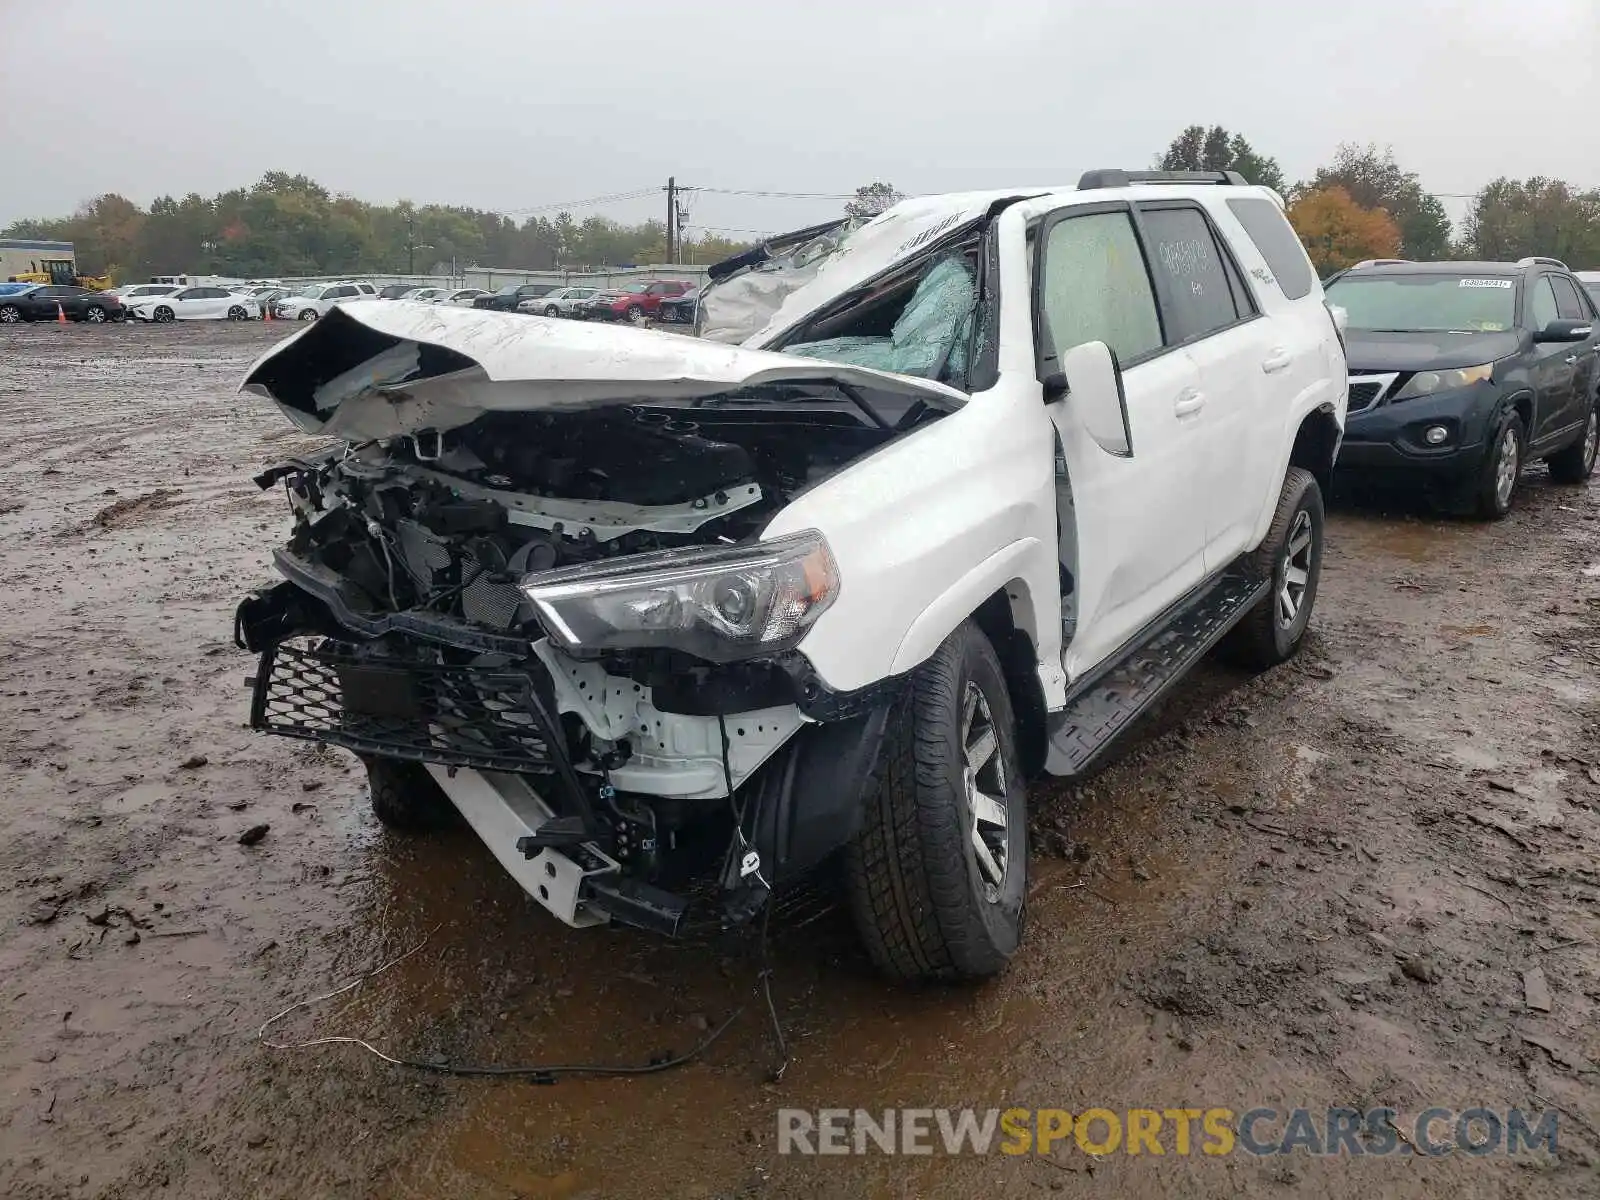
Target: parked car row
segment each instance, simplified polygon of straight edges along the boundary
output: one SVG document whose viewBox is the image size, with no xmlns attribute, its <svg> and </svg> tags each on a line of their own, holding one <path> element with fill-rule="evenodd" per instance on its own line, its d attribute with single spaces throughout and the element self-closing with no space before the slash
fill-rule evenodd
<svg viewBox="0 0 1600 1200">
<path fill-rule="evenodd" d="M 64 314 L 68 320 L 103 322 L 134 318 L 155 323 L 200 319 L 257 320 L 268 314 L 282 320 L 313 321 L 325 315 L 335 304 L 369 300 L 398 300 L 577 319 L 693 324 L 698 290 L 684 281 L 640 281 L 614 290 L 543 283 L 509 285 L 493 292 L 471 287 L 453 289 L 395 284 L 379 288 L 367 281 L 346 280 L 304 285 L 297 289 L 270 283 L 184 285 L 170 282 L 122 285 L 102 292 L 66 284 L 0 283 L 0 324 L 52 319 Z"/>
<path fill-rule="evenodd" d="M 443 304 L 461 307 L 472 307 L 477 300 L 490 294 L 479 288 L 463 288 L 453 289 L 404 285 L 388 285 L 380 289 L 370 282 L 357 279 L 304 285 L 295 291 L 287 291 L 273 303 L 273 315 L 279 319 L 313 321 L 325 315 L 334 305 L 363 301 L 391 301 L 404 300 L 421 303 Z"/>
<path fill-rule="evenodd" d="M 664 323 L 693 324 L 698 291 L 693 284 L 682 281 L 659 280 L 635 282 L 616 289 L 605 289 L 588 286 L 561 286 L 546 284 L 528 284 L 505 288 L 476 302 L 475 307 L 585 320 L 614 320 L 640 324 L 652 319 Z"/>
</svg>

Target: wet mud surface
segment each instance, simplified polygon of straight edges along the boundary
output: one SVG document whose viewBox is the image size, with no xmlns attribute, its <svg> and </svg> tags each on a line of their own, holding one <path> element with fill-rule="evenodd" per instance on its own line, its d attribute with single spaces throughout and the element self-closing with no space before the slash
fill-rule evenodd
<svg viewBox="0 0 1600 1200">
<path fill-rule="evenodd" d="M 1311 644 L 1296 663 L 1254 680 L 1208 663 L 1130 740 L 1119 761 L 1084 786 L 1035 788 L 1031 924 L 1014 969 L 984 988 L 906 992 L 874 979 L 841 914 L 811 907 L 775 923 L 773 992 L 792 1058 L 780 1083 L 754 955 L 741 943 L 668 944 L 640 932 L 567 930 L 526 900 L 468 833 L 406 839 L 377 828 L 352 759 L 247 730 L 249 657 L 231 645 L 231 612 L 242 591 L 269 580 L 268 553 L 288 525 L 280 497 L 255 491 L 252 471 L 308 444 L 265 405 L 234 394 L 244 369 L 281 331 L 253 325 L 111 328 L 32 326 L 1 333 L 0 641 L 0 1195 L 8 1197 L 190 1197 L 967 1196 L 983 1190 L 1075 1196 L 1596 1196 L 1600 1165 L 1600 489 L 1560 489 L 1532 471 L 1516 514 L 1494 526 L 1346 506 L 1335 511 Z M 778 1107 L 1284 1108 L 1288 1106 L 1559 1110 L 1559 1151 L 1510 1156 L 1250 1157 L 1086 1155 L 1068 1138 L 1050 1156 L 778 1157 Z M 348 1035 L 412 1058 L 482 1063 L 641 1062 L 687 1050 L 735 1016 L 702 1059 L 648 1078 L 535 1081 L 450 1078 L 395 1068 L 348 1044 L 270 1051 L 254 1040 L 263 1020 L 421 946 L 365 985 L 274 1025 L 277 1040 Z"/>
</svg>

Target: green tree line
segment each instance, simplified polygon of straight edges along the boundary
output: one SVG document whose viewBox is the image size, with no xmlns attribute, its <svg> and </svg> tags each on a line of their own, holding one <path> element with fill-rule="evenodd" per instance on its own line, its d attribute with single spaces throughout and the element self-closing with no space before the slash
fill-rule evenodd
<svg viewBox="0 0 1600 1200">
<path fill-rule="evenodd" d="M 578 221 L 570 212 L 530 216 L 520 222 L 503 214 L 458 206 L 370 203 L 333 193 L 305 176 L 270 171 L 254 185 L 207 198 L 197 194 L 157 197 L 147 210 L 112 192 L 82 204 L 70 217 L 14 221 L 0 236 L 62 239 L 74 242 L 80 272 L 112 275 L 123 281 L 181 272 L 245 277 L 430 272 L 436 264 L 542 269 L 592 267 L 666 261 L 666 230 L 661 220 L 626 225 L 595 214 Z M 708 236 L 685 243 L 684 261 L 710 262 L 740 251 L 746 244 Z"/>
<path fill-rule="evenodd" d="M 1256 150 L 1243 135 L 1219 126 L 1193 125 L 1183 130 L 1156 159 L 1157 168 L 1172 170 L 1237 170 L 1248 180 L 1280 191 L 1319 271 L 1336 269 L 1363 258 L 1392 256 L 1396 234 L 1399 255 L 1413 260 L 1476 259 L 1504 262 L 1538 254 L 1560 258 L 1574 269 L 1600 269 L 1600 188 L 1587 189 L 1553 178 L 1494 179 L 1473 196 L 1459 231 L 1453 228 L 1441 200 L 1424 189 L 1418 175 L 1399 166 L 1392 151 L 1372 145 L 1341 144 L 1329 162 L 1317 168 L 1310 179 L 1289 184 L 1276 159 Z M 1340 232 L 1335 236 L 1324 233 L 1332 224 Z M 1320 236 L 1307 236 L 1313 226 Z"/>
<path fill-rule="evenodd" d="M 252 186 L 213 196 L 159 197 L 146 210 L 114 192 L 100 195 L 66 217 L 16 221 L 2 235 L 74 241 L 80 272 L 127 280 L 182 271 L 248 277 L 382 273 L 430 273 L 435 264 L 541 269 L 590 267 L 666 260 L 666 230 L 659 220 L 626 225 L 595 214 L 578 221 L 570 212 L 528 216 L 520 222 L 504 214 L 457 206 L 371 203 L 333 193 L 305 176 L 270 171 Z M 1472 258 L 1511 260 L 1530 255 L 1558 256 L 1575 269 L 1600 269 L 1600 191 L 1549 178 L 1494 179 L 1475 195 L 1459 230 L 1453 228 L 1442 203 L 1386 149 L 1345 143 L 1306 180 L 1289 183 L 1276 159 L 1256 149 L 1240 132 L 1195 124 L 1181 131 L 1155 162 L 1162 169 L 1232 170 L 1282 193 L 1320 271 L 1336 269 L 1361 258 L 1390 256 L 1397 232 L 1400 256 L 1417 259 Z M 876 182 L 859 189 L 845 210 L 862 215 L 880 211 L 901 195 L 890 183 Z M 744 249 L 745 244 L 707 235 L 685 245 L 684 261 L 709 263 Z"/>
</svg>

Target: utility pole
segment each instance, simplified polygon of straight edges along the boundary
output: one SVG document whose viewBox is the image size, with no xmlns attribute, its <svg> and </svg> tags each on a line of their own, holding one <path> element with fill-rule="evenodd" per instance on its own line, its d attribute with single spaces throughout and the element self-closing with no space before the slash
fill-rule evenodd
<svg viewBox="0 0 1600 1200">
<path fill-rule="evenodd" d="M 667 202 L 666 246 L 666 258 L 669 263 L 675 262 L 675 249 L 677 234 L 677 188 L 675 182 L 675 177 L 669 177 L 666 188 Z"/>
<path fill-rule="evenodd" d="M 408 249 L 408 275 L 414 275 L 414 252 L 415 248 L 414 233 L 414 216 L 408 212 L 407 217 Z"/>
</svg>

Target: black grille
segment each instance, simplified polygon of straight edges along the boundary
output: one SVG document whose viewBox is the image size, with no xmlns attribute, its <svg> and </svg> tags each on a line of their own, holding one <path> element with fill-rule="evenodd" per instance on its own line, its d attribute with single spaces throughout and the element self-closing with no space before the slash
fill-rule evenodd
<svg viewBox="0 0 1600 1200">
<path fill-rule="evenodd" d="M 313 644 L 281 643 L 263 653 L 252 706 L 252 727 L 272 733 L 329 743 L 352 751 L 438 764 L 525 773 L 548 773 L 560 769 L 554 756 L 560 743 L 548 730 L 530 673 L 513 669 L 438 665 L 377 657 L 340 642 L 324 641 Z"/>
<path fill-rule="evenodd" d="M 1371 407 L 1376 403 L 1383 390 L 1383 383 L 1379 381 L 1352 381 L 1349 386 L 1348 412 L 1359 412 Z"/>
</svg>

